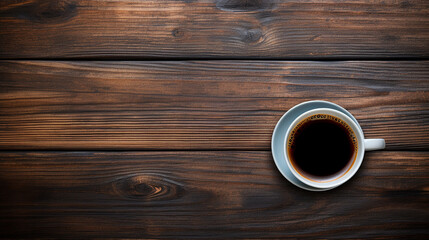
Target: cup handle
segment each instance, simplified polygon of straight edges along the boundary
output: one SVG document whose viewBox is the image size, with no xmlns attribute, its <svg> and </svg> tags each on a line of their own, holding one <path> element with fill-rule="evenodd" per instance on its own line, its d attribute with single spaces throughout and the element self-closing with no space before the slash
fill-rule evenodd
<svg viewBox="0 0 429 240">
<path fill-rule="evenodd" d="M 365 151 L 369 151 L 376 150 L 384 149 L 385 147 L 385 140 L 383 139 L 365 139 L 364 141 Z"/>
</svg>

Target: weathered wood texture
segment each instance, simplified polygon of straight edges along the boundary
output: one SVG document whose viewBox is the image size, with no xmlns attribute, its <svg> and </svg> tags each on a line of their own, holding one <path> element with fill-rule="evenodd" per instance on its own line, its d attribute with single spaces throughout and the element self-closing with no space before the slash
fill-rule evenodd
<svg viewBox="0 0 429 240">
<path fill-rule="evenodd" d="M 1 214 L 0 235 L 4 237 L 42 237 L 79 239 L 89 237 L 106 238 L 230 238 L 234 237 L 257 238 L 305 237 L 312 238 L 404 238 L 429 237 L 429 211 L 427 207 L 429 186 L 429 152 L 372 152 L 367 154 L 361 169 L 348 183 L 332 191 L 315 193 L 301 190 L 286 181 L 276 169 L 269 152 L 218 151 L 218 152 L 41 152 L 34 153 L 12 152 L 0 152 L 0 197 Z"/>
<path fill-rule="evenodd" d="M 267 61 L 259 62 L 249 61 L 159 62 L 74 62 L 39 61 L 1 61 L 0 66 L 0 149 L 206 149 L 248 149 L 269 150 L 272 131 L 279 118 L 294 105 L 307 100 L 321 99 L 335 102 L 350 110 L 360 122 L 367 137 L 379 137 L 387 139 L 387 150 L 429 149 L 429 62 L 283 62 Z"/>
<path fill-rule="evenodd" d="M 83 58 L 133 57 L 228 58 L 285 58 L 294 59 L 329 58 L 368 58 L 429 57 L 429 0 L 374 0 L 341 1 L 331 0 L 323 1 L 231 0 L 191 1 L 193 0 L 156 1 L 112 0 L 106 1 L 88 0 L 1 0 L 0 5 L 0 58 Z"/>
</svg>

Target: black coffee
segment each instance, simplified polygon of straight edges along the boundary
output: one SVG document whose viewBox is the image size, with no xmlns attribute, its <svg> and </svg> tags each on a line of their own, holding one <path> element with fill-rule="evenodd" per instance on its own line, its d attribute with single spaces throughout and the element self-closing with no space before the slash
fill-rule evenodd
<svg viewBox="0 0 429 240">
<path fill-rule="evenodd" d="M 347 169 L 354 159 L 357 151 L 357 143 L 356 138 L 351 128 L 339 118 L 325 114 L 318 114 L 309 117 L 300 122 L 292 131 L 287 146 L 288 153 L 291 160 L 292 164 L 297 171 L 308 177 L 323 178 L 332 176 Z"/>
</svg>

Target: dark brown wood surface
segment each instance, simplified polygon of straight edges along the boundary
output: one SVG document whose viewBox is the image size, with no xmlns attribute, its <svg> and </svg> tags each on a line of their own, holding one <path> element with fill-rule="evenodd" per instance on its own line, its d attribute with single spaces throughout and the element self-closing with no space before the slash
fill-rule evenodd
<svg viewBox="0 0 429 240">
<path fill-rule="evenodd" d="M 121 238 L 158 239 L 228 239 L 235 238 L 258 239 L 302 238 L 315 239 L 429 239 L 429 60 L 429 0 L 278 1 L 274 0 L 167 0 L 163 1 L 129 0 L 0 0 L 0 238 L 55 239 Z M 350 181 L 333 190 L 318 193 L 301 190 L 287 181 L 275 167 L 270 150 L 271 134 L 278 119 L 295 104 L 316 99 L 332 101 L 348 109 L 360 122 L 367 138 L 386 138 L 386 150 L 366 153 L 362 167 Z"/>
<path fill-rule="evenodd" d="M 53 238 L 83 238 L 81 236 L 103 238 L 231 238 L 282 238 L 286 237 L 301 238 L 404 238 L 429 237 L 428 232 L 429 152 L 388 151 L 367 153 L 366 158 L 359 172 L 352 180 L 335 190 L 319 193 L 300 190 L 289 183 L 278 173 L 269 151 L 234 151 L 198 152 L 39 152 L 35 153 L 11 152 L 0 152 L 0 191 L 2 198 L 1 234 L 5 237 L 43 236 Z"/>
<path fill-rule="evenodd" d="M 408 150 L 412 149 L 429 150 L 429 61 L 373 62 L 280 62 L 276 61 L 130 62 L 92 62 L 77 61 L 69 62 L 47 61 L 0 61 L 0 104 L 1 110 L 0 127 L 0 148 L 5 149 L 187 149 L 232 149 L 269 150 L 272 132 L 277 121 L 290 108 L 303 101 L 321 99 L 335 102 L 350 110 L 360 122 L 367 137 L 377 137 L 386 138 L 388 150 Z"/>
<path fill-rule="evenodd" d="M 429 0 L 370 0 L 344 1 L 328 0 L 324 1 L 226 0 L 195 1 L 191 0 L 149 1 L 121 0 L 108 1 L 88 0 L 1 0 L 0 5 L 0 58 L 125 58 L 149 58 L 153 57 L 170 58 L 283 58 L 295 59 L 326 58 L 368 59 L 381 58 L 427 58 L 429 54 Z"/>
</svg>

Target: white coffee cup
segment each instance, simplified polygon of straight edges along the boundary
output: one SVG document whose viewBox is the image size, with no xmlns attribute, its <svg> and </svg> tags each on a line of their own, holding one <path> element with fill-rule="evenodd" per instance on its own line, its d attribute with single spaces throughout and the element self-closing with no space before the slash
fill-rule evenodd
<svg viewBox="0 0 429 240">
<path fill-rule="evenodd" d="M 344 125 L 349 126 L 350 133 L 355 136 L 355 141 L 357 144 L 357 149 L 353 158 L 343 170 L 322 180 L 306 176 L 303 172 L 296 168 L 292 163 L 287 148 L 284 153 L 287 165 L 293 175 L 302 183 L 308 186 L 320 189 L 330 189 L 338 186 L 349 180 L 357 171 L 361 165 L 364 157 L 364 152 L 373 150 L 384 149 L 385 147 L 385 143 L 384 139 L 364 139 L 364 134 L 359 124 L 351 119 L 350 117 L 343 113 L 334 109 L 328 108 L 315 108 L 300 115 L 294 120 L 287 130 L 283 146 L 287 147 L 288 142 L 291 137 L 292 132 L 300 122 L 301 122 L 316 115 L 327 115 L 332 116 L 340 120 Z"/>
</svg>

